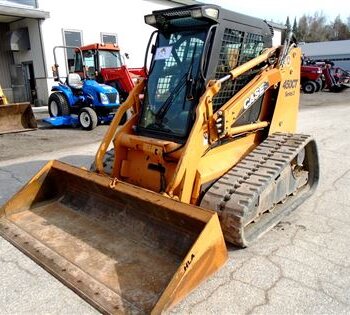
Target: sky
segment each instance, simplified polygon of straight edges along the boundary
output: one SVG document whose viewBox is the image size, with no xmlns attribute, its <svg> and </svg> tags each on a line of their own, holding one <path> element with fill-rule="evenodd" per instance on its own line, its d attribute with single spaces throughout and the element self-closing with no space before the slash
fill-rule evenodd
<svg viewBox="0 0 350 315">
<path fill-rule="evenodd" d="M 339 13 L 343 21 L 347 23 L 347 19 L 350 15 L 350 1 L 348 0 L 339 1 L 335 0 L 292 0 L 288 1 L 268 0 L 203 0 L 198 0 L 202 2 L 216 4 L 227 9 L 252 16 L 257 17 L 275 22 L 284 24 L 288 15 L 292 24 L 296 16 L 298 22 L 298 20 L 303 14 L 312 15 L 316 12 L 322 13 L 332 22 Z"/>
</svg>

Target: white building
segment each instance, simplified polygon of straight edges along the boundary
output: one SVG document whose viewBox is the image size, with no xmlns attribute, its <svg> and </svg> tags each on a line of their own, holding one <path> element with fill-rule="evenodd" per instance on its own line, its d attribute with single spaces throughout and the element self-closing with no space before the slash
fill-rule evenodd
<svg viewBox="0 0 350 315">
<path fill-rule="evenodd" d="M 287 26 L 270 21 L 268 21 L 268 24 L 273 28 L 274 34 L 273 38 L 272 43 L 273 46 L 277 46 L 283 44 L 282 41 L 284 31 L 285 33 L 286 27 Z"/>
<path fill-rule="evenodd" d="M 113 39 L 118 42 L 124 52 L 130 53 L 130 66 L 143 66 L 144 53 L 152 28 L 144 23 L 144 15 L 157 10 L 179 5 L 171 1 L 143 0 L 133 0 L 118 2 L 111 0 L 96 1 L 92 2 L 80 0 L 71 1 L 65 0 L 58 1 L 41 0 L 39 8 L 36 0 L 0 0 L 0 84 L 10 101 L 20 101 L 29 100 L 36 105 L 46 104 L 53 81 L 51 68 L 54 63 L 53 54 L 53 47 L 59 45 L 71 45 L 78 46 L 102 41 L 107 35 L 109 40 Z"/>
<path fill-rule="evenodd" d="M 128 66 L 137 67 L 143 66 L 145 50 L 151 33 L 154 29 L 144 23 L 144 15 L 153 11 L 176 6 L 180 4 L 192 4 L 198 2 L 191 0 L 140 0 L 118 1 L 108 0 L 94 1 L 74 0 L 63 0 L 59 1 L 45 0 L 38 1 L 34 0 L 0 0 L 0 84 L 8 98 L 11 102 L 30 101 L 36 105 L 46 105 L 53 81 L 51 68 L 54 63 L 52 47 L 62 45 L 79 46 L 98 42 L 113 41 L 117 42 L 123 51 L 129 54 Z M 61 72 L 65 67 L 66 60 L 62 50 L 59 61 Z M 280 43 L 278 29 L 274 41 Z"/>
<path fill-rule="evenodd" d="M 336 41 L 330 41 L 309 43 L 305 43 L 300 46 L 304 55 L 308 58 L 315 61 L 319 61 L 328 60 L 333 62 L 337 66 L 342 68 L 346 70 L 350 70 L 350 40 L 340 40 Z"/>
</svg>

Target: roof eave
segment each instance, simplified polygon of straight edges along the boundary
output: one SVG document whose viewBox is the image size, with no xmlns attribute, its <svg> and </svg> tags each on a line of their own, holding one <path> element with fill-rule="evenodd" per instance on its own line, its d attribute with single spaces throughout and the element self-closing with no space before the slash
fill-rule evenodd
<svg viewBox="0 0 350 315">
<path fill-rule="evenodd" d="M 46 11 L 41 10 L 32 8 L 16 7 L 14 6 L 0 5 L 0 15 L 3 15 L 17 17 L 25 18 L 42 19 L 46 19 L 50 17 L 50 13 Z"/>
</svg>

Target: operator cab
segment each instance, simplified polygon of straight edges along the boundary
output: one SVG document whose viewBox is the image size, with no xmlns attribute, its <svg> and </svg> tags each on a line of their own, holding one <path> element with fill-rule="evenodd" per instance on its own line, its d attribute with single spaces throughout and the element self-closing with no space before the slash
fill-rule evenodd
<svg viewBox="0 0 350 315">
<path fill-rule="evenodd" d="M 203 92 L 209 80 L 221 78 L 234 68 L 259 55 L 264 48 L 271 47 L 272 37 L 272 32 L 267 23 L 259 19 L 231 12 L 214 5 L 194 5 L 183 8 L 176 8 L 168 10 L 155 11 L 150 15 L 145 16 L 145 22 L 158 30 L 153 33 L 156 37 L 153 45 L 149 45 L 146 55 L 145 68 L 147 64 L 147 57 L 150 52 L 152 56 L 149 67 L 141 116 L 137 129 L 139 134 L 183 143 L 187 138 L 195 118 L 196 107 Z M 214 99 L 214 110 L 217 110 L 248 82 L 255 74 L 250 73 L 235 81 L 230 81 L 225 84 L 219 93 Z"/>
<path fill-rule="evenodd" d="M 101 70 L 111 68 L 118 68 L 122 67 L 123 63 L 119 50 L 113 47 L 111 47 L 115 49 L 111 49 L 109 44 L 102 45 L 98 44 L 91 45 L 90 49 L 86 46 L 81 48 L 84 62 L 82 62 L 80 53 L 75 53 L 75 62 L 74 64 L 75 68 L 74 72 L 79 73 L 83 73 L 83 64 L 85 65 L 88 78 L 94 79 L 100 83 L 103 83 L 103 79 L 101 75 Z"/>
</svg>

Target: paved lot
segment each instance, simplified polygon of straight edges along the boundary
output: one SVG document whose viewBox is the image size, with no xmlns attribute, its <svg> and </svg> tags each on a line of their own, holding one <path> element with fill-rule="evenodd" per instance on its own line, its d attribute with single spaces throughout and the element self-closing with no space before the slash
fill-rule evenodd
<svg viewBox="0 0 350 315">
<path fill-rule="evenodd" d="M 13 159 L 24 156 L 31 156 L 49 152 L 58 151 L 63 149 L 84 146 L 101 140 L 106 131 L 109 126 L 101 125 L 91 131 L 85 131 L 79 128 L 69 127 L 63 127 L 57 128 L 41 121 L 43 117 L 48 117 L 48 112 L 35 112 L 34 114 L 37 120 L 39 129 L 29 132 L 0 135 L 0 161 L 3 161 Z"/>
<path fill-rule="evenodd" d="M 350 89 L 340 94 L 323 93 L 312 95 L 303 95 L 299 121 L 299 132 L 312 134 L 316 138 L 319 148 L 321 171 L 320 184 L 315 194 L 294 212 L 252 246 L 244 250 L 229 247 L 229 259 L 225 266 L 198 288 L 169 313 L 176 314 L 350 314 L 350 193 L 349 189 L 350 181 Z M 46 130 L 39 136 L 43 129 L 34 133 L 18 134 L 16 142 L 8 135 L 0 138 L 0 205 L 11 197 L 48 159 L 57 158 L 79 166 L 89 166 L 98 145 L 97 141 L 104 130 L 103 126 L 90 133 L 73 130 L 67 135 L 65 130 Z M 6 241 L 0 238 L 0 314 L 97 314 L 95 310 Z M 68 142 L 61 146 L 53 146 L 44 153 L 40 153 L 40 137 L 46 137 L 51 140 L 42 141 L 52 143 L 51 139 L 64 140 L 64 134 Z M 18 142 L 23 140 L 16 148 L 17 155 L 8 154 Z"/>
</svg>

